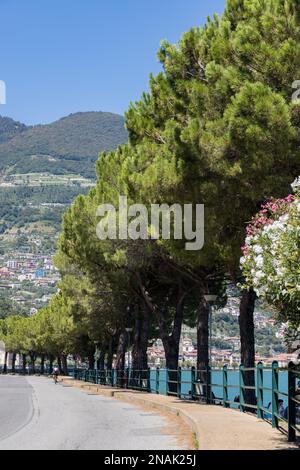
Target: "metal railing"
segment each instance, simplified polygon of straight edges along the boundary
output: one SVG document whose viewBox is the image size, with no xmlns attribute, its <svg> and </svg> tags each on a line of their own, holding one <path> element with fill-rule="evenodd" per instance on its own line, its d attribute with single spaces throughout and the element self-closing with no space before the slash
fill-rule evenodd
<svg viewBox="0 0 300 470">
<path fill-rule="evenodd" d="M 291 362 L 287 368 L 280 368 L 278 363 L 274 362 L 271 367 L 267 367 L 260 363 L 254 368 L 246 368 L 242 365 L 237 369 L 231 369 L 226 366 L 221 369 L 213 369 L 209 367 L 202 370 L 180 368 L 176 370 L 162 369 L 133 370 L 128 368 L 124 371 L 116 370 L 74 370 L 72 374 L 75 379 L 104 386 L 132 389 L 155 394 L 162 394 L 188 400 L 202 402 L 208 404 L 238 409 L 242 412 L 255 413 L 259 419 L 267 421 L 274 427 L 286 434 L 289 442 L 295 442 L 300 435 L 300 366 Z"/>
</svg>

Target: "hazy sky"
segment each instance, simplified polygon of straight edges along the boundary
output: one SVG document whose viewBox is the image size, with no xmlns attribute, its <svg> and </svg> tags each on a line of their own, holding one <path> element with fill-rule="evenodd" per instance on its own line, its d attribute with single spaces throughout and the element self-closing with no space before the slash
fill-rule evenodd
<svg viewBox="0 0 300 470">
<path fill-rule="evenodd" d="M 226 0 L 0 0 L 0 16 L 1 20 L 0 35 L 1 46 L 0 80 L 6 81 L 7 91 L 7 105 L 0 105 L 0 114 L 12 117 L 27 124 L 48 123 L 73 112 L 96 110 L 109 111 L 122 114 L 127 108 L 130 101 L 138 99 L 143 91 L 147 89 L 149 73 L 159 71 L 156 55 L 161 39 L 166 39 L 173 43 L 177 42 L 183 32 L 194 26 L 202 25 L 207 17 L 215 12 L 222 13 Z"/>
</svg>

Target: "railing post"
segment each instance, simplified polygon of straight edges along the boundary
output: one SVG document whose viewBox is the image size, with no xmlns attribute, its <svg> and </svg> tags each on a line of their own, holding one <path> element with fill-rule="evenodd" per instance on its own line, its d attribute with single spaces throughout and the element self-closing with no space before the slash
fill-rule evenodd
<svg viewBox="0 0 300 470">
<path fill-rule="evenodd" d="M 148 367 L 147 376 L 147 392 L 150 393 L 151 393 L 151 371 L 150 367 Z"/>
<path fill-rule="evenodd" d="M 143 370 L 140 370 L 138 373 L 138 377 L 139 377 L 138 381 L 139 385 L 139 388 L 142 392 L 143 388 Z"/>
<path fill-rule="evenodd" d="M 228 398 L 228 370 L 227 365 L 224 365 L 223 370 L 223 407 L 227 408 L 229 407 Z"/>
<path fill-rule="evenodd" d="M 194 367 L 192 367 L 191 372 L 191 397 L 193 401 L 195 398 L 196 392 L 196 388 L 195 384 L 196 380 L 196 368 Z"/>
<path fill-rule="evenodd" d="M 258 419 L 264 419 L 263 402 L 263 382 L 264 378 L 263 376 L 264 372 L 263 365 L 260 361 L 257 366 L 257 415 Z"/>
<path fill-rule="evenodd" d="M 160 378 L 160 369 L 158 366 L 156 369 L 156 394 L 159 394 Z"/>
<path fill-rule="evenodd" d="M 211 378 L 211 367 L 209 366 L 207 366 L 206 371 L 206 400 L 207 404 L 212 404 L 212 395 Z"/>
<path fill-rule="evenodd" d="M 279 379 L 278 362 L 274 361 L 272 364 L 272 427 L 274 428 L 278 428 L 279 423 L 278 416 L 279 410 L 278 399 Z"/>
<path fill-rule="evenodd" d="M 239 396 L 240 410 L 241 412 L 245 412 L 245 389 L 244 370 L 244 366 L 242 365 L 240 365 L 239 370 L 239 392 L 240 390 Z"/>
<path fill-rule="evenodd" d="M 169 393 L 169 370 L 167 367 L 166 372 L 166 394 L 168 397 Z"/>
<path fill-rule="evenodd" d="M 296 424 L 296 405 L 295 401 L 296 389 L 296 383 L 295 364 L 291 361 L 288 366 L 288 442 L 295 442 L 296 438 L 296 432 L 295 428 Z"/>
<path fill-rule="evenodd" d="M 180 398 L 181 398 L 181 386 L 182 370 L 180 366 L 177 371 L 177 397 Z"/>
</svg>

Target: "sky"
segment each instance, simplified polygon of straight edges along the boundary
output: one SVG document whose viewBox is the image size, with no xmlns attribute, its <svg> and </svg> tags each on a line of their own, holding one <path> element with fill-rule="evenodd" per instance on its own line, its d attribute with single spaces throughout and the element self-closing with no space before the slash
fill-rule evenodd
<svg viewBox="0 0 300 470">
<path fill-rule="evenodd" d="M 6 83 L 6 105 L 0 105 L 0 115 L 11 117 L 26 124 L 45 124 L 77 111 L 106 111 L 123 114 L 131 101 L 137 100 L 148 87 L 149 73 L 157 73 L 161 69 L 156 57 L 161 39 L 166 39 L 172 43 L 177 43 L 183 32 L 194 26 L 203 25 L 207 17 L 217 13 L 221 14 L 225 6 L 225 0 L 0 0 L 0 16 L 1 20 L 0 37 L 1 50 L 0 71 L 0 79 Z"/>
</svg>

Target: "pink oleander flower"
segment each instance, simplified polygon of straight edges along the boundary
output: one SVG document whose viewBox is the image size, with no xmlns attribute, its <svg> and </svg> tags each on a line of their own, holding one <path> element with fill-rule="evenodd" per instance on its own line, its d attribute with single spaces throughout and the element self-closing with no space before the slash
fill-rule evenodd
<svg viewBox="0 0 300 470">
<path fill-rule="evenodd" d="M 287 197 L 279 199 L 272 199 L 261 205 L 261 209 L 255 217 L 251 221 L 246 228 L 246 233 L 247 237 L 256 235 L 262 227 L 272 224 L 281 216 L 286 213 L 291 203 L 295 202 L 296 196 L 290 193 Z M 244 253 L 244 246 L 242 250 Z"/>
<path fill-rule="evenodd" d="M 248 246 L 244 246 L 240 249 L 242 249 L 242 252 L 244 256 L 248 256 L 249 252 L 249 250 Z"/>
</svg>

